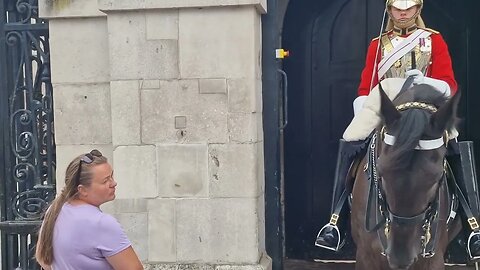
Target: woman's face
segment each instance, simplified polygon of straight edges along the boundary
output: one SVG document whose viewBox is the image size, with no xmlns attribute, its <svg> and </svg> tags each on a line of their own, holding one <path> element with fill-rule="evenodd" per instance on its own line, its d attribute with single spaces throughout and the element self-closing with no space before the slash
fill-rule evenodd
<svg viewBox="0 0 480 270">
<path fill-rule="evenodd" d="M 88 203 L 93 205 L 98 206 L 106 202 L 111 201 L 115 198 L 115 188 L 117 184 L 113 177 L 113 171 L 111 166 L 108 162 L 103 164 L 95 165 L 90 168 L 92 177 L 91 184 L 88 186 L 79 185 L 79 189 L 80 195 L 80 199 Z"/>
<path fill-rule="evenodd" d="M 391 13 L 395 20 L 402 21 L 407 21 L 413 17 L 417 12 L 419 7 L 417 6 L 413 6 L 405 10 L 399 9 L 395 7 L 392 6 L 391 9 Z"/>
</svg>

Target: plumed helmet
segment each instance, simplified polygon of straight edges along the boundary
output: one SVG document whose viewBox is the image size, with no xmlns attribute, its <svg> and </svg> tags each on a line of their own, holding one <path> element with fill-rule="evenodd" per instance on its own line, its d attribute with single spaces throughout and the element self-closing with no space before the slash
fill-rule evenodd
<svg viewBox="0 0 480 270">
<path fill-rule="evenodd" d="M 393 6 L 393 7 L 404 10 L 416 5 L 420 5 L 420 9 L 423 5 L 423 0 L 387 0 L 387 7 Z"/>
<path fill-rule="evenodd" d="M 421 11 L 423 7 L 423 0 L 387 0 L 386 3 L 387 11 L 390 17 L 385 30 L 389 30 L 393 28 L 394 25 L 399 28 L 403 29 L 411 27 L 412 25 L 416 25 L 419 27 L 426 27 L 420 15 Z M 394 7 L 398 9 L 405 10 L 410 8 L 414 6 L 418 6 L 417 12 L 410 20 L 406 21 L 399 21 L 395 20 L 395 19 L 391 13 L 391 7 Z"/>
</svg>

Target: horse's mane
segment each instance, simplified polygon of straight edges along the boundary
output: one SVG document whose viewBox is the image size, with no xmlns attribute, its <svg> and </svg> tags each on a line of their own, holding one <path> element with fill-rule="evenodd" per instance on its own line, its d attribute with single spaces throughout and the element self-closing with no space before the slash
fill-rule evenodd
<svg viewBox="0 0 480 270">
<path fill-rule="evenodd" d="M 411 164 L 415 148 L 424 134 L 429 123 L 431 114 L 429 111 L 421 109 L 408 109 L 401 112 L 401 118 L 393 125 L 392 130 L 388 130 L 389 134 L 395 136 L 395 143 L 385 158 L 390 168 L 401 169 L 408 168 Z M 414 101 L 421 102 L 433 105 L 438 108 L 448 100 L 441 93 L 430 86 L 425 84 L 415 85 L 396 98 L 393 102 L 396 105 Z"/>
</svg>

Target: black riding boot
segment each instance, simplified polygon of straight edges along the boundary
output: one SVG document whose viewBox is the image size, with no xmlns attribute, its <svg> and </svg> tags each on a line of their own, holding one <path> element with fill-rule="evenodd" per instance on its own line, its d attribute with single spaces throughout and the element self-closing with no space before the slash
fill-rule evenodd
<svg viewBox="0 0 480 270">
<path fill-rule="evenodd" d="M 347 174 L 352 163 L 358 155 L 365 148 L 365 141 L 350 142 L 340 139 L 339 145 L 336 168 L 334 182 L 334 191 L 332 199 L 331 214 L 330 222 L 321 228 L 316 238 L 315 245 L 329 250 L 338 251 L 341 247 L 343 243 L 344 229 L 346 222 L 348 213 L 344 208 L 345 202 L 350 192 L 347 192 L 345 187 Z"/>
<path fill-rule="evenodd" d="M 450 147 L 449 151 L 454 153 L 450 155 L 447 158 L 452 168 L 455 180 L 460 187 L 464 195 L 468 205 L 463 207 L 466 215 L 470 233 L 467 242 L 467 252 L 472 260 L 480 259 L 480 228 L 477 219 L 480 215 L 480 202 L 479 198 L 475 165 L 473 150 L 473 142 L 469 141 L 458 142 L 454 141 L 449 141 Z"/>
</svg>

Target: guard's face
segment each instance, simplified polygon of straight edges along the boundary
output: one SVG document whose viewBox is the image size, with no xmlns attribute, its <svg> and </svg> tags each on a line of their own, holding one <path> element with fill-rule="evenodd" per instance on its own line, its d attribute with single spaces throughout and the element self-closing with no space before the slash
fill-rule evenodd
<svg viewBox="0 0 480 270">
<path fill-rule="evenodd" d="M 407 9 L 399 9 L 395 7 L 392 6 L 391 9 L 391 13 L 395 20 L 397 20 L 401 22 L 403 21 L 407 21 L 413 17 L 417 12 L 419 7 L 417 6 L 413 6 Z"/>
</svg>

